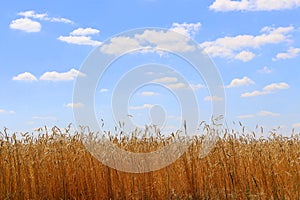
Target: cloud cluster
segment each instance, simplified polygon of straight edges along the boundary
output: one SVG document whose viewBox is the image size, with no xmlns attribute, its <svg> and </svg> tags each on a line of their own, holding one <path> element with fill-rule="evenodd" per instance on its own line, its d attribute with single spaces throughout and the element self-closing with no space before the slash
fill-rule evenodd
<svg viewBox="0 0 300 200">
<path fill-rule="evenodd" d="M 50 17 L 47 13 L 43 13 L 39 14 L 32 10 L 28 11 L 22 12 L 17 13 L 19 14 L 17 15 L 22 17 L 17 19 L 16 19 L 11 22 L 9 26 L 12 29 L 20 30 L 26 32 L 30 33 L 35 32 L 40 32 L 42 27 L 41 23 L 35 20 L 44 21 L 55 22 L 62 23 L 73 24 L 74 23 L 70 20 L 66 18 L 56 17 Z"/>
<path fill-rule="evenodd" d="M 290 87 L 287 83 L 283 82 L 279 83 L 273 83 L 264 87 L 262 91 L 254 90 L 256 91 L 244 93 L 240 96 L 243 97 L 251 97 L 264 95 L 276 92 L 276 91 L 281 90 L 288 89 Z"/>
<path fill-rule="evenodd" d="M 216 0 L 208 7 L 212 10 L 225 12 L 226 11 L 265 11 L 278 10 L 291 9 L 296 8 L 300 6 L 300 0 L 248 0 L 238 0 L 240 1 L 234 0 Z"/>
<path fill-rule="evenodd" d="M 207 41 L 200 44 L 200 47 L 204 49 L 204 51 L 213 57 L 218 57 L 230 59 L 238 59 L 244 61 L 244 62 L 249 61 L 254 58 L 255 54 L 249 51 L 245 51 L 244 49 L 248 49 L 250 48 L 255 49 L 268 44 L 276 44 L 289 41 L 289 33 L 295 30 L 293 26 L 286 27 L 280 27 L 276 28 L 272 27 L 265 27 L 261 29 L 261 34 L 256 36 L 252 35 L 239 35 L 232 37 L 227 37 L 219 38 L 214 41 Z"/>
<path fill-rule="evenodd" d="M 173 23 L 172 27 L 168 30 L 164 31 L 150 30 L 146 30 L 142 33 L 136 34 L 132 37 L 126 36 L 122 36 L 111 38 L 110 42 L 102 46 L 100 50 L 101 52 L 109 54 L 117 54 L 124 53 L 128 51 L 133 49 L 146 51 L 150 49 L 154 49 L 158 51 L 164 50 L 182 52 L 186 52 L 194 50 L 194 46 L 190 45 L 188 37 L 193 36 L 199 31 L 201 25 L 198 21 L 198 23 Z"/>
<path fill-rule="evenodd" d="M 63 42 L 65 42 L 71 44 L 83 45 L 98 46 L 102 44 L 100 41 L 92 40 L 91 35 L 94 35 L 99 33 L 100 31 L 96 29 L 92 28 L 79 28 L 74 30 L 67 36 L 59 36 L 57 39 Z"/>
<path fill-rule="evenodd" d="M 85 74 L 75 69 L 72 69 L 67 72 L 58 72 L 56 71 L 46 72 L 40 76 L 39 80 L 50 81 L 68 81 L 73 80 L 78 76 L 85 76 Z M 18 75 L 13 77 L 12 80 L 17 81 L 37 81 L 38 79 L 37 77 L 32 74 L 28 72 L 23 72 L 25 73 L 18 74 Z"/>
<path fill-rule="evenodd" d="M 15 114 L 15 111 L 11 110 L 0 109 L 0 115 L 1 113 L 4 114 Z"/>
<path fill-rule="evenodd" d="M 259 112 L 255 115 L 262 117 L 277 117 L 281 115 L 278 113 L 271 112 L 269 111 L 263 110 Z M 256 116 L 253 114 L 249 114 L 247 115 L 243 115 L 237 116 L 237 118 L 242 119 L 254 118 Z"/>
</svg>

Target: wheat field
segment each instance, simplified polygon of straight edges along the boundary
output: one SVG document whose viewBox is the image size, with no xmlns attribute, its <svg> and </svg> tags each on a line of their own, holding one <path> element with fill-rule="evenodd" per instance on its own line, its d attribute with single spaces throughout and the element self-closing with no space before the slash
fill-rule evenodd
<svg viewBox="0 0 300 200">
<path fill-rule="evenodd" d="M 210 153 L 202 158 L 198 158 L 203 138 L 195 136 L 189 149 L 174 163 L 160 170 L 146 173 L 126 173 L 105 166 L 91 155 L 84 146 L 79 132 L 73 132 L 69 127 L 62 129 L 55 127 L 49 130 L 45 127 L 36 131 L 40 134 L 25 133 L 20 136 L 16 134 L 9 134 L 6 129 L 0 132 L 0 199 L 145 199 L 292 199 L 300 199 L 300 134 L 294 134 L 288 138 L 276 133 L 270 133 L 269 138 L 257 138 L 254 133 L 243 133 L 232 130 L 225 130 Z M 173 134 L 167 137 L 163 137 L 154 134 L 147 138 L 142 137 L 113 135 L 108 132 L 109 138 L 113 143 L 121 147 L 126 145 L 126 150 L 137 152 L 139 148 L 145 151 L 152 151 L 162 147 L 173 141 L 176 136 Z"/>
</svg>

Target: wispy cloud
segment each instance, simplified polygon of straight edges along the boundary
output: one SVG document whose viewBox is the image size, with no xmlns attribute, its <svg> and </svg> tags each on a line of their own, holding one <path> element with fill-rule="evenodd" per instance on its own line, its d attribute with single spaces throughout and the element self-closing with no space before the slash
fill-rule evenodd
<svg viewBox="0 0 300 200">
<path fill-rule="evenodd" d="M 13 77 L 12 80 L 17 81 L 37 81 L 37 78 L 32 74 L 28 72 L 23 72 L 25 73 L 18 74 L 18 75 Z"/>
<path fill-rule="evenodd" d="M 59 36 L 57 39 L 63 42 L 65 42 L 71 44 L 82 45 L 97 46 L 103 44 L 100 41 L 92 40 L 90 36 L 75 36 L 71 35 L 69 36 Z"/>
<path fill-rule="evenodd" d="M 261 69 L 257 70 L 257 72 L 264 74 L 268 74 L 272 73 L 272 70 L 266 66 L 265 66 Z"/>
<path fill-rule="evenodd" d="M 44 21 L 57 22 L 62 23 L 73 24 L 74 22 L 69 19 L 60 17 L 51 17 L 46 13 L 36 13 L 35 11 L 31 10 L 28 11 L 20 12 L 17 14 L 20 16 L 26 17 L 24 18 L 29 18 L 38 19 Z"/>
<path fill-rule="evenodd" d="M 226 87 L 226 88 L 230 88 L 243 86 L 247 86 L 251 85 L 256 83 L 255 82 L 249 78 L 245 76 L 246 77 L 244 77 L 241 79 L 237 78 L 232 80 L 230 84 L 227 86 Z"/>
<path fill-rule="evenodd" d="M 102 93 L 103 93 L 110 91 L 106 88 L 101 88 L 100 91 Z"/>
<path fill-rule="evenodd" d="M 179 80 L 175 77 L 170 77 L 166 76 L 168 77 L 157 78 L 159 79 L 154 79 L 153 82 L 166 83 L 171 83 L 176 82 Z"/>
<path fill-rule="evenodd" d="M 69 103 L 64 106 L 66 107 L 75 109 L 78 108 L 83 108 L 84 106 L 84 104 L 79 102 L 75 103 Z"/>
<path fill-rule="evenodd" d="M 145 109 L 151 108 L 155 105 L 149 104 L 144 104 L 141 106 L 130 106 L 129 108 L 133 110 L 136 110 Z"/>
<path fill-rule="evenodd" d="M 40 77 L 40 80 L 53 81 L 68 81 L 73 80 L 78 76 L 85 76 L 85 74 L 75 69 L 71 69 L 70 71 L 66 72 L 61 72 L 61 73 L 56 71 L 46 72 Z"/>
<path fill-rule="evenodd" d="M 273 0 L 243 0 L 239 1 L 233 0 L 216 0 L 208 7 L 212 10 L 217 11 L 227 12 L 225 11 L 263 11 L 280 10 L 291 9 L 296 8 L 300 6 L 300 1 L 298 0 L 287 0 L 283 1 Z"/>
<path fill-rule="evenodd" d="M 252 114 L 247 114 L 249 115 L 241 115 L 236 117 L 240 119 L 247 119 L 256 117 Z"/>
<path fill-rule="evenodd" d="M 290 87 L 287 83 L 283 82 L 279 83 L 273 83 L 264 87 L 262 91 L 254 90 L 256 91 L 244 93 L 240 96 L 243 97 L 251 97 L 264 95 L 276 92 L 276 91 L 281 90 L 288 89 Z"/>
<path fill-rule="evenodd" d="M 286 51 L 288 52 L 278 53 L 274 59 L 273 57 L 274 62 L 276 60 L 285 59 L 289 59 L 297 57 L 300 55 L 300 48 L 297 48 L 291 47 Z"/>
<path fill-rule="evenodd" d="M 206 101 L 223 101 L 223 98 L 216 96 L 207 96 L 203 99 Z"/>
<path fill-rule="evenodd" d="M 0 109 L 0 115 L 1 113 L 4 114 L 15 114 L 15 111 L 11 110 Z"/>
<path fill-rule="evenodd" d="M 149 91 L 143 91 L 145 92 L 141 92 L 140 95 L 143 96 L 154 96 L 160 94 L 155 92 Z"/>
<path fill-rule="evenodd" d="M 270 116 L 273 117 L 281 116 L 280 115 L 279 113 L 275 113 L 268 111 L 261 111 L 256 115 L 264 117 Z"/>
</svg>

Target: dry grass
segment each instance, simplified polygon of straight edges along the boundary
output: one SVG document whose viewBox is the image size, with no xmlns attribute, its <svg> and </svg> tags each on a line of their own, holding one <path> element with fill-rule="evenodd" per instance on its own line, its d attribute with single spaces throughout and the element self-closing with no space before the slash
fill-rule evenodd
<svg viewBox="0 0 300 200">
<path fill-rule="evenodd" d="M 299 134 L 288 138 L 273 133 L 268 139 L 255 139 L 253 135 L 241 136 L 237 133 L 224 130 L 225 134 L 218 142 L 209 155 L 203 158 L 198 158 L 202 139 L 198 137 L 193 137 L 193 143 L 185 154 L 173 164 L 161 170 L 147 173 L 135 174 L 121 172 L 110 168 L 102 164 L 87 152 L 78 133 L 70 134 L 70 128 L 62 130 L 55 127 L 48 131 L 44 128 L 39 136 L 35 137 L 28 133 L 17 139 L 16 135 L 8 136 L 5 130 L 0 133 L 0 199 L 294 199 L 300 199 L 300 145 Z M 168 138 L 164 138 L 157 136 L 150 136 L 150 139 L 132 137 L 109 136 L 114 143 L 131 151 L 138 149 L 142 151 L 147 151 L 162 147 L 172 140 L 172 136 Z"/>
</svg>

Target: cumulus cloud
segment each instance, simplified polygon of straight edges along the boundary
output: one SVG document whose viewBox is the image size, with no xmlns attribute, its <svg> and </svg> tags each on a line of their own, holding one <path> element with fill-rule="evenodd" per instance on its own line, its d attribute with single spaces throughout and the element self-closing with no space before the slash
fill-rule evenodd
<svg viewBox="0 0 300 200">
<path fill-rule="evenodd" d="M 136 39 L 130 37 L 118 36 L 120 37 L 115 37 L 111 38 L 109 44 L 106 44 L 101 47 L 100 51 L 109 54 L 119 54 L 124 53 L 128 51 L 133 49 L 137 49 L 141 48 L 140 44 L 139 43 Z"/>
<path fill-rule="evenodd" d="M 9 27 L 12 29 L 14 29 L 24 31 L 29 33 L 34 32 L 40 32 L 41 28 L 42 27 L 40 23 L 27 18 L 21 18 L 14 20 L 10 23 Z"/>
<path fill-rule="evenodd" d="M 100 51 L 104 53 L 111 54 L 116 54 L 125 53 L 130 50 L 135 50 L 139 49 L 142 52 L 149 52 L 153 51 L 162 54 L 163 50 L 182 52 L 194 51 L 194 46 L 189 44 L 189 39 L 181 34 L 188 36 L 195 34 L 197 32 L 201 25 L 200 23 L 190 23 L 192 24 L 185 23 L 181 24 L 177 23 L 173 23 L 173 25 L 170 29 L 165 31 L 161 30 L 160 31 L 147 29 L 143 32 L 130 37 L 121 36 L 112 38 L 107 44 L 103 45 Z"/>
<path fill-rule="evenodd" d="M 255 82 L 249 78 L 245 76 L 246 77 L 241 78 L 243 79 L 239 79 L 237 78 L 232 80 L 230 84 L 227 86 L 226 87 L 226 88 L 230 88 L 243 86 L 247 86 L 253 84 L 255 84 Z"/>
<path fill-rule="evenodd" d="M 13 77 L 12 80 L 19 81 L 37 81 L 37 78 L 32 74 L 28 72 L 23 72 L 25 73 L 18 74 L 18 75 Z"/>
<path fill-rule="evenodd" d="M 235 59 L 240 60 L 244 62 L 247 62 L 251 60 L 255 57 L 255 54 L 249 51 L 243 51 L 239 53 L 235 56 Z"/>
<path fill-rule="evenodd" d="M 177 22 L 173 23 L 171 28 L 170 30 L 177 32 L 186 36 L 191 37 L 198 33 L 199 30 L 201 26 L 201 24 L 200 22 L 196 23 L 175 23 Z"/>
<path fill-rule="evenodd" d="M 286 51 L 288 52 L 278 53 L 274 59 L 273 57 L 273 60 L 288 59 L 294 58 L 299 56 L 300 54 L 300 48 L 297 48 L 291 47 Z"/>
<path fill-rule="evenodd" d="M 226 11 L 265 11 L 278 10 L 291 9 L 296 8 L 300 6 L 300 0 L 286 0 L 282 1 L 276 0 L 242 0 L 238 1 L 234 0 L 216 0 L 208 7 L 212 10 L 225 12 Z"/>
<path fill-rule="evenodd" d="M 74 35 L 79 36 L 77 35 L 82 36 L 91 35 L 98 34 L 100 31 L 96 29 L 92 28 L 80 28 L 73 30 L 70 34 L 70 35 Z"/>
<path fill-rule="evenodd" d="M 275 113 L 268 111 L 261 111 L 256 115 L 264 117 L 270 116 L 275 117 L 280 116 L 280 114 L 279 113 Z"/>
<path fill-rule="evenodd" d="M 203 99 L 206 101 L 223 101 L 223 98 L 216 96 L 207 96 Z"/>
<path fill-rule="evenodd" d="M 40 77 L 40 80 L 55 81 L 66 81 L 73 80 L 78 76 L 85 76 L 85 74 L 75 69 L 72 69 L 67 72 L 61 72 L 61 73 L 56 71 L 46 72 Z"/>
<path fill-rule="evenodd" d="M 128 107 L 133 110 L 138 110 L 151 108 L 155 105 L 149 104 L 144 104 L 141 106 L 134 106 Z"/>
<path fill-rule="evenodd" d="M 276 28 L 272 27 L 265 27 L 261 29 L 261 35 L 239 35 L 232 37 L 227 37 L 219 38 L 214 41 L 207 41 L 200 44 L 200 47 L 204 49 L 204 51 L 213 57 L 218 57 L 230 59 L 239 59 L 245 61 L 245 62 L 251 60 L 255 56 L 252 52 L 246 51 L 239 51 L 246 48 L 259 48 L 264 45 L 271 44 L 276 44 L 289 41 L 290 33 L 295 30 L 293 26 L 289 26 L 287 27 L 280 27 Z"/>
<path fill-rule="evenodd" d="M 66 107 L 75 109 L 76 108 L 80 108 L 84 107 L 84 104 L 79 102 L 77 103 L 69 103 L 64 106 Z"/>
<path fill-rule="evenodd" d="M 240 96 L 243 97 L 251 97 L 264 95 L 276 92 L 276 91 L 281 90 L 288 89 L 290 87 L 287 83 L 283 82 L 279 83 L 273 83 L 264 87 L 262 91 L 254 90 L 256 91 L 244 93 Z"/>
</svg>

